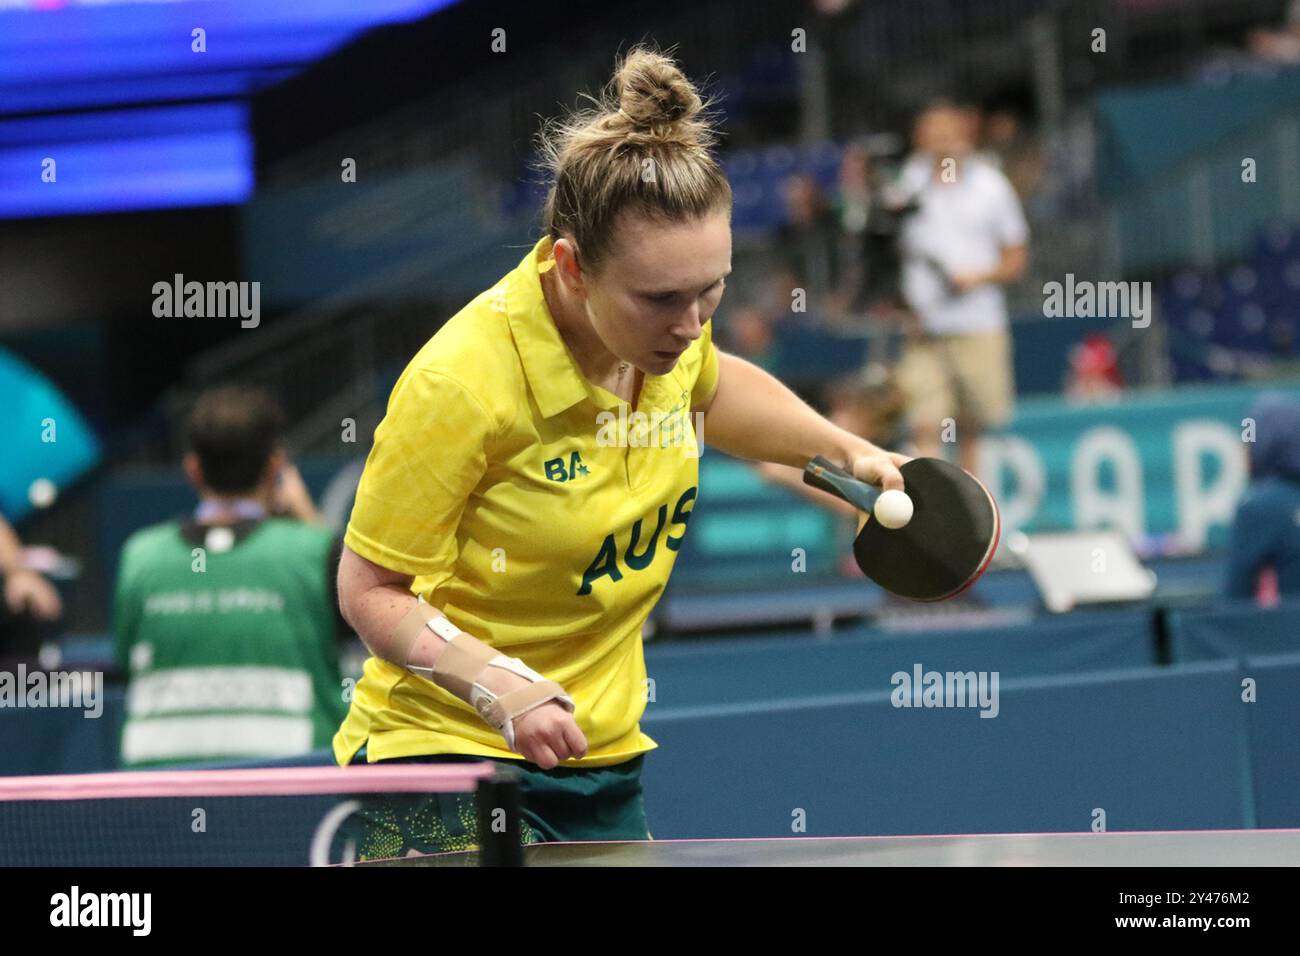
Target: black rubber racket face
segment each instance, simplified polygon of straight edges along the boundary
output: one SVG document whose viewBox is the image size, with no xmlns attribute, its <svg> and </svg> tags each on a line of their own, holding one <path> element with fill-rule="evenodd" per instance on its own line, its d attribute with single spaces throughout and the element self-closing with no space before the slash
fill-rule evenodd
<svg viewBox="0 0 1300 956">
<path fill-rule="evenodd" d="M 854 540 L 854 556 L 865 575 L 889 592 L 917 601 L 937 601 L 952 597 L 972 585 L 983 574 L 996 550 L 1000 532 L 1000 519 L 995 501 L 979 481 L 960 468 L 940 459 L 924 458 L 907 461 L 900 470 L 914 507 L 912 520 L 902 529 L 888 530 L 873 519 L 867 521 Z"/>
</svg>

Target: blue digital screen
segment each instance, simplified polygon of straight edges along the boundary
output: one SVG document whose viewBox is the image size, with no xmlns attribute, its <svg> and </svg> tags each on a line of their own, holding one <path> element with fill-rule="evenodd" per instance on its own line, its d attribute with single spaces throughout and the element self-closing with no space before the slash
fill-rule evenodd
<svg viewBox="0 0 1300 956">
<path fill-rule="evenodd" d="M 248 133 L 246 99 L 253 92 L 287 78 L 373 26 L 423 17 L 455 0 L 16 0 L 0 1 L 0 219 L 235 203 L 244 201 L 252 189 L 253 148 Z M 204 53 L 193 50 L 195 29 L 203 29 Z"/>
</svg>

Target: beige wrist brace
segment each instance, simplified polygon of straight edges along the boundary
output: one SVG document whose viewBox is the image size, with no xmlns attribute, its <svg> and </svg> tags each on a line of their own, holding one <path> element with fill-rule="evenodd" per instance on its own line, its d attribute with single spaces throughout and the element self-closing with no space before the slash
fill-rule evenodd
<svg viewBox="0 0 1300 956">
<path fill-rule="evenodd" d="M 576 709 L 573 700 L 558 683 L 546 679 L 517 658 L 507 657 L 471 635 L 462 631 L 420 598 L 417 603 L 398 624 L 392 634 L 393 659 L 411 672 L 438 685 L 475 708 L 483 720 L 503 735 L 509 750 L 515 751 L 514 720 L 549 701 L 556 700 L 571 713 Z M 409 658 L 411 649 L 426 628 L 447 642 L 433 668 L 410 665 Z M 488 667 L 498 667 L 531 681 L 529 685 L 499 696 L 478 683 Z"/>
</svg>

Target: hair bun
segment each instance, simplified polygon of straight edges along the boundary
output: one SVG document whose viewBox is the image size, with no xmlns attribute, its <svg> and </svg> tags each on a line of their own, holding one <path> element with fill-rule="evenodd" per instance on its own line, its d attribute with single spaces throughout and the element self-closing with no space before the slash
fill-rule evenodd
<svg viewBox="0 0 1300 956">
<path fill-rule="evenodd" d="M 598 97 L 583 95 L 593 107 L 544 123 L 539 133 L 540 166 L 548 181 L 542 228 L 554 239 L 571 238 L 583 254 L 583 266 L 597 272 L 615 245 L 623 212 L 668 223 L 687 223 L 713 213 L 731 212 L 731 188 L 711 149 L 717 137 L 709 105 L 668 55 L 639 44 L 626 52 Z"/>
<path fill-rule="evenodd" d="M 639 46 L 633 49 L 620 64 L 614 76 L 614 97 L 622 114 L 633 127 L 642 132 L 693 120 L 701 112 L 703 104 L 694 86 L 668 56 Z"/>
</svg>

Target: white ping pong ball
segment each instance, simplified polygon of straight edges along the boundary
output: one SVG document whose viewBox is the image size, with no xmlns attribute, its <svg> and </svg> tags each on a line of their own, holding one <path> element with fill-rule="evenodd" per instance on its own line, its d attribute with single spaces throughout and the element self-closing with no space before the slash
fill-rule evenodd
<svg viewBox="0 0 1300 956">
<path fill-rule="evenodd" d="M 906 526 L 910 521 L 913 515 L 913 502 L 905 492 L 898 490 L 886 490 L 880 494 L 873 509 L 873 516 L 882 526 L 888 529 L 898 529 Z"/>
</svg>

